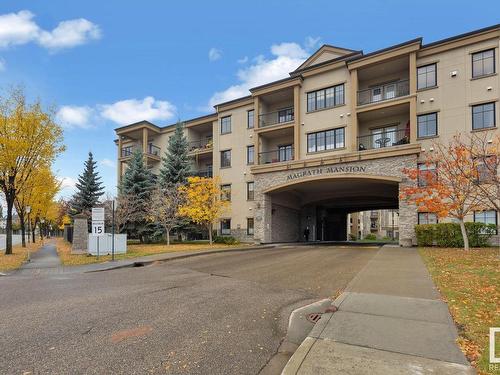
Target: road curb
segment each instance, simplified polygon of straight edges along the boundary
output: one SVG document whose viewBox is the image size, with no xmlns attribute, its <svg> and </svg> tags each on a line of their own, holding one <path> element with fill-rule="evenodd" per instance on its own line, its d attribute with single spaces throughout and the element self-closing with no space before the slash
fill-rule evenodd
<svg viewBox="0 0 500 375">
<path fill-rule="evenodd" d="M 162 258 L 141 261 L 140 258 L 135 260 L 131 260 L 127 263 L 100 269 L 85 271 L 82 273 L 89 273 L 107 271 L 125 268 L 137 267 L 141 267 L 150 265 L 156 262 L 167 262 L 171 260 L 176 260 L 198 256 L 222 253 L 238 252 L 258 250 L 269 249 L 275 248 L 277 245 L 263 245 L 265 246 L 245 247 L 230 249 L 217 249 L 186 254 L 180 254 L 176 256 L 166 256 Z"/>
</svg>

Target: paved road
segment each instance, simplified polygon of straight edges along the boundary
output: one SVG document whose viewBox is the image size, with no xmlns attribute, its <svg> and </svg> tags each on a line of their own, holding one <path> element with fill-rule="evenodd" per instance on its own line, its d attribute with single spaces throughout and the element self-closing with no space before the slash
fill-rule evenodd
<svg viewBox="0 0 500 375">
<path fill-rule="evenodd" d="M 114 373 L 138 374 L 149 373 L 184 374 L 256 374 L 274 354 L 285 334 L 289 314 L 294 308 L 318 299 L 337 294 L 377 252 L 376 248 L 290 247 L 200 256 L 142 267 L 94 273 L 18 274 L 0 278 L 0 374 L 91 374 Z"/>
</svg>

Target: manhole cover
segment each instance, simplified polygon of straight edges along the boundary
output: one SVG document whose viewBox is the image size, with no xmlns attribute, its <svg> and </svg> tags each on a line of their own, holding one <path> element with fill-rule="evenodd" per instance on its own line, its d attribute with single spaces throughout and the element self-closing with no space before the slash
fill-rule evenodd
<svg viewBox="0 0 500 375">
<path fill-rule="evenodd" d="M 321 317 L 322 314 L 320 313 L 311 313 L 307 315 L 306 318 L 308 321 L 314 324 L 318 322 Z"/>
</svg>

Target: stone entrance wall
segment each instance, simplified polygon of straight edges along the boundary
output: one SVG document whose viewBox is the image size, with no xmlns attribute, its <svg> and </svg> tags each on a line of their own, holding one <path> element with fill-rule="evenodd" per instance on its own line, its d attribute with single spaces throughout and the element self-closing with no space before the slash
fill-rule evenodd
<svg viewBox="0 0 500 375">
<path fill-rule="evenodd" d="M 415 182 L 408 180 L 402 170 L 406 168 L 415 168 L 417 164 L 417 155 L 412 155 L 399 156 L 345 163 L 327 164 L 319 166 L 264 173 L 254 175 L 255 189 L 255 230 L 254 235 L 255 241 L 263 243 L 292 241 L 288 233 L 295 225 L 290 222 L 287 215 L 273 215 L 273 204 L 271 195 L 264 192 L 286 185 L 319 179 L 332 178 L 332 188 L 335 183 L 335 178 L 386 177 L 399 179 L 399 191 L 406 186 Z M 417 223 L 417 207 L 399 199 L 399 220 L 400 244 L 406 246 L 415 242 L 414 227 Z M 288 234 L 280 235 L 280 231 L 286 231 Z"/>
</svg>

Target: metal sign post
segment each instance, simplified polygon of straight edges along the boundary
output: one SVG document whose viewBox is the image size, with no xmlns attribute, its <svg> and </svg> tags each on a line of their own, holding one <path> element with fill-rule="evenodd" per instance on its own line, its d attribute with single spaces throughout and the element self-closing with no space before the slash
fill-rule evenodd
<svg viewBox="0 0 500 375">
<path fill-rule="evenodd" d="M 105 230 L 104 221 L 105 215 L 104 208 L 102 207 L 98 207 L 96 208 L 92 208 L 92 235 L 96 237 L 97 243 L 97 259 L 99 259 L 99 237 L 105 235 Z"/>
<path fill-rule="evenodd" d="M 115 201 L 113 198 L 112 203 L 112 261 L 116 260 L 115 259 Z"/>
</svg>

